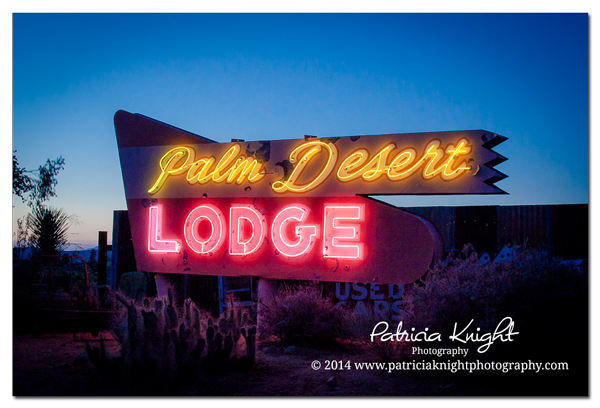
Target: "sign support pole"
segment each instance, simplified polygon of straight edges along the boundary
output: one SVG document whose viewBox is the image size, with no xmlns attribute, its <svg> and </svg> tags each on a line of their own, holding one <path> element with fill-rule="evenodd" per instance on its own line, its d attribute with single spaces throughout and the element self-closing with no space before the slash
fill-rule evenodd
<svg viewBox="0 0 600 408">
<path fill-rule="evenodd" d="M 263 325 L 262 321 L 262 315 L 265 309 L 267 309 L 272 305 L 272 301 L 275 297 L 277 293 L 277 284 L 275 279 L 258 278 L 257 291 L 258 304 L 257 311 L 257 326 L 259 335 L 262 335 L 262 329 Z"/>
<path fill-rule="evenodd" d="M 168 289 L 170 285 L 170 281 L 169 276 L 168 274 L 160 273 L 155 273 L 154 276 L 157 292 L 157 298 L 161 298 L 162 297 L 167 298 L 168 296 Z"/>
</svg>

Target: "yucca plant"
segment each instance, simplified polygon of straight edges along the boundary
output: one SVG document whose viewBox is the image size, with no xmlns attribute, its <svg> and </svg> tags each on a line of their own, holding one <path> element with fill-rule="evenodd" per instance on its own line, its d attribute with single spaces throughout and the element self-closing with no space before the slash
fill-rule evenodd
<svg viewBox="0 0 600 408">
<path fill-rule="evenodd" d="M 26 225 L 27 233 L 27 240 L 33 252 L 33 260 L 39 265 L 40 275 L 39 277 L 41 282 L 52 285 L 53 279 L 60 264 L 60 260 L 59 255 L 66 250 L 69 244 L 68 235 L 69 228 L 77 222 L 74 216 L 67 214 L 64 209 L 60 209 L 42 206 L 35 206 L 27 217 Z"/>
</svg>

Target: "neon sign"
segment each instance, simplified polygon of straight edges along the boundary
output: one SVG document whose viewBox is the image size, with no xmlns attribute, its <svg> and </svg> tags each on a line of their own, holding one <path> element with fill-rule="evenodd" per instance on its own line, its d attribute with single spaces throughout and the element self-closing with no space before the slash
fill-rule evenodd
<svg viewBox="0 0 600 408">
<path fill-rule="evenodd" d="M 421 194 L 505 194 L 495 183 L 507 177 L 493 167 L 507 160 L 491 149 L 507 138 L 482 130 L 319 138 L 221 143 L 211 143 L 205 139 L 180 132 L 173 135 L 174 130 L 158 123 L 149 124 L 146 118 L 121 112 L 116 115 L 117 139 L 123 139 L 120 143 L 120 157 L 124 171 L 137 176 L 124 178 L 128 197 L 144 198 L 245 197 L 347 197 L 359 195 Z M 150 142 L 148 126 L 154 126 L 157 133 Z M 119 121 L 141 123 L 137 128 L 130 124 L 120 127 Z M 128 136 L 136 132 L 135 141 Z"/>
<path fill-rule="evenodd" d="M 415 281 L 426 271 L 432 261 L 443 254 L 444 247 L 437 229 L 426 220 L 368 197 L 372 195 L 505 194 L 495 183 L 507 177 L 493 167 L 507 160 L 491 149 L 507 139 L 485 130 L 315 138 L 307 136 L 303 139 L 218 143 L 140 115 L 120 111 L 115 114 L 115 126 L 137 268 L 149 272 L 229 276 L 253 276 L 272 279 L 293 279 L 399 285 Z"/>
<path fill-rule="evenodd" d="M 427 143 L 419 159 L 416 148 L 411 146 L 398 149 L 395 143 L 389 143 L 380 149 L 371 157 L 367 149 L 361 148 L 347 155 L 338 167 L 335 176 L 339 182 L 347 183 L 359 179 L 370 183 L 385 175 L 389 182 L 397 182 L 418 174 L 425 180 L 430 180 L 438 176 L 445 181 L 451 181 L 467 173 L 472 168 L 467 163 L 467 156 L 471 151 L 471 144 L 467 138 L 462 138 L 444 148 L 440 140 L 435 139 Z M 155 195 L 170 177 L 185 175 L 188 184 L 225 183 L 230 184 L 257 183 L 265 177 L 264 165 L 259 163 L 256 158 L 250 158 L 240 154 L 241 148 L 240 143 L 235 143 L 217 160 L 215 156 L 202 157 L 195 161 L 196 154 L 193 148 L 181 146 L 172 149 L 163 155 L 158 162 L 160 174 L 147 192 Z M 270 186 L 273 192 L 280 194 L 288 192 L 295 193 L 304 193 L 315 189 L 324 183 L 333 173 L 338 161 L 339 151 L 335 144 L 316 140 L 303 143 L 293 149 L 288 159 L 293 169 L 285 180 L 271 181 Z M 308 169 L 320 155 L 325 157 L 325 163 L 311 176 L 302 180 L 303 173 L 308 173 Z M 398 150 L 393 158 L 389 160 L 394 149 Z M 277 177 L 278 172 L 268 173 Z"/>
<path fill-rule="evenodd" d="M 273 221 L 271 232 L 272 241 L 277 251 L 286 256 L 292 258 L 299 257 L 312 249 L 315 243 L 315 238 L 319 237 L 319 225 L 304 225 L 302 224 L 306 219 L 311 210 L 307 207 L 299 204 L 294 204 L 286 207 L 277 214 Z M 295 228 L 295 242 L 288 238 L 285 231 L 288 224 L 293 222 L 294 220 L 299 224 Z"/>
<path fill-rule="evenodd" d="M 184 229 L 184 235 L 186 243 L 191 250 L 199 254 L 210 254 L 222 245 L 224 238 L 224 232 L 225 228 L 223 215 L 221 211 L 212 205 L 203 205 L 197 207 L 189 213 L 186 219 Z M 199 223 L 205 219 L 210 225 L 210 231 L 207 238 L 203 239 L 199 236 Z"/>
<path fill-rule="evenodd" d="M 263 216 L 255 209 L 248 205 L 244 206 L 237 205 L 230 208 L 230 225 L 229 234 L 230 238 L 229 251 L 229 255 L 248 255 L 253 253 L 258 250 L 264 239 L 265 229 L 265 221 Z"/>
<path fill-rule="evenodd" d="M 181 146 L 172 149 L 163 155 L 159 161 L 159 166 L 161 170 L 159 177 L 148 191 L 151 194 L 157 193 L 166 181 L 168 177 L 186 174 L 186 179 L 189 184 L 204 184 L 210 181 L 217 183 L 223 182 L 240 184 L 246 181 L 253 183 L 261 179 L 265 175 L 260 173 L 262 166 L 254 159 L 247 158 L 239 155 L 241 148 L 239 144 L 233 144 L 221 157 L 217 163 L 215 156 L 202 157 L 195 161 L 195 153 L 193 149 Z M 213 165 L 215 166 L 213 171 L 209 172 Z"/>
<path fill-rule="evenodd" d="M 321 184 L 329 175 L 333 169 L 337 161 L 338 151 L 337 147 L 333 144 L 327 143 L 320 141 L 313 141 L 304 143 L 294 149 L 289 156 L 289 162 L 293 164 L 294 168 L 288 179 L 284 181 L 277 181 L 272 184 L 273 191 L 280 193 L 287 192 L 302 193 L 315 188 Z M 327 159 L 326 164 L 314 178 L 303 185 L 297 184 L 297 180 L 306 168 L 313 157 L 320 152 L 325 152 Z M 306 150 L 309 146 L 311 148 L 299 159 L 299 153 Z"/>
<path fill-rule="evenodd" d="M 364 245 L 360 240 L 361 225 L 364 220 L 364 205 L 326 205 L 324 211 L 323 258 L 333 258 L 362 259 Z M 311 209 L 301 204 L 294 204 L 285 207 L 274 216 L 270 232 L 274 249 L 284 256 L 291 258 L 297 258 L 311 251 L 320 235 L 320 226 L 315 224 L 304 224 Z M 199 255 L 211 255 L 217 253 L 224 243 L 226 226 L 222 211 L 212 204 L 204 204 L 194 208 L 187 216 L 183 228 L 183 234 L 188 248 Z M 265 241 L 266 221 L 263 215 L 250 205 L 233 205 L 229 208 L 228 251 L 229 256 L 248 256 L 258 251 Z M 179 253 L 182 248 L 179 240 L 170 240 L 160 239 L 162 228 L 159 207 L 153 206 L 149 208 L 148 247 L 149 252 L 162 254 Z M 290 239 L 286 230 L 290 222 L 295 224 L 294 233 L 296 239 Z"/>
<path fill-rule="evenodd" d="M 325 206 L 324 225 L 325 237 L 323 241 L 323 256 L 327 258 L 339 258 L 362 259 L 364 243 L 360 243 L 360 222 L 364 221 L 364 206 L 360 205 L 351 206 L 333 205 Z M 348 225 L 347 221 L 359 221 Z"/>
<path fill-rule="evenodd" d="M 165 240 L 161 239 L 162 235 L 161 227 L 162 225 L 161 218 L 161 208 L 157 206 L 154 206 L 149 208 L 149 219 L 148 252 L 175 253 L 179 253 L 180 241 L 174 240 Z"/>
<path fill-rule="evenodd" d="M 340 181 L 347 182 L 361 178 L 366 181 L 374 181 L 384 175 L 391 181 L 399 181 L 411 176 L 424 166 L 421 175 L 424 179 L 428 180 L 438 175 L 444 180 L 449 181 L 461 176 L 471 169 L 464 157 L 471 151 L 468 139 L 464 138 L 458 141 L 456 145 L 450 143 L 445 150 L 440 147 L 442 143 L 438 140 L 433 140 L 426 145 L 425 152 L 420 159 L 415 161 L 417 154 L 416 148 L 408 147 L 402 150 L 387 164 L 390 153 L 396 146 L 393 142 L 380 149 L 369 161 L 369 152 L 365 149 L 360 149 L 348 156 L 341 164 L 337 172 L 337 176 Z M 440 165 L 436 166 L 445 156 L 445 160 Z"/>
</svg>

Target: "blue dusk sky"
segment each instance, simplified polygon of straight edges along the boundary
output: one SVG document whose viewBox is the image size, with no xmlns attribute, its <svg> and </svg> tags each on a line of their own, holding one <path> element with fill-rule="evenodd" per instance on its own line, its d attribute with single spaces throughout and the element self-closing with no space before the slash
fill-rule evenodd
<svg viewBox="0 0 600 408">
<path fill-rule="evenodd" d="M 559 204 L 588 203 L 588 21 L 587 14 L 225 14 L 13 14 L 13 147 L 21 165 L 30 170 L 61 155 L 66 159 L 66 167 L 58 176 L 57 196 L 47 203 L 78 216 L 80 222 L 70 240 L 86 248 L 97 245 L 98 230 L 107 230 L 111 241 L 113 210 L 127 209 L 112 117 L 118 109 L 139 113 L 220 142 L 228 142 L 233 138 L 252 140 L 300 138 L 304 135 L 331 136 L 484 129 L 509 138 L 494 150 L 510 159 L 496 168 L 510 177 L 496 184 L 510 195 L 468 196 L 389 197 L 384 199 L 398 206 Z M 13 220 L 24 216 L 29 209 L 13 196 Z"/>
</svg>

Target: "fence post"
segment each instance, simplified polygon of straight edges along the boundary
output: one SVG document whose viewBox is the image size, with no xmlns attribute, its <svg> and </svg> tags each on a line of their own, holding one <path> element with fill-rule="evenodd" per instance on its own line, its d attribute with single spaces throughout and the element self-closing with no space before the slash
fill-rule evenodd
<svg viewBox="0 0 600 408">
<path fill-rule="evenodd" d="M 98 263 L 97 270 L 98 272 L 97 283 L 99 286 L 106 285 L 107 279 L 107 231 L 99 231 L 98 242 Z"/>
</svg>

